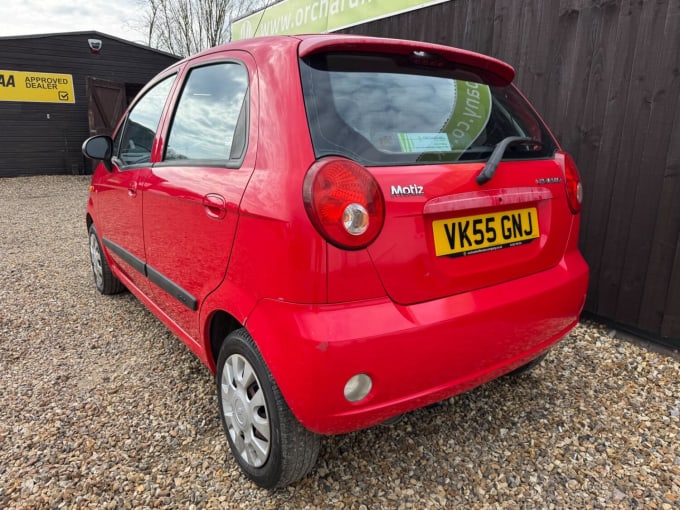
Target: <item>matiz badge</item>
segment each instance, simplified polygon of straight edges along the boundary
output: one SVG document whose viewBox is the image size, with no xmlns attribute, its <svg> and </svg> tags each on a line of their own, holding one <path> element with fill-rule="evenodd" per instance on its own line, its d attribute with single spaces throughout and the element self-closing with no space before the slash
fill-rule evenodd
<svg viewBox="0 0 680 510">
<path fill-rule="evenodd" d="M 397 185 L 391 185 L 391 196 L 420 196 L 424 195 L 423 186 L 415 184 L 405 186 Z"/>
</svg>

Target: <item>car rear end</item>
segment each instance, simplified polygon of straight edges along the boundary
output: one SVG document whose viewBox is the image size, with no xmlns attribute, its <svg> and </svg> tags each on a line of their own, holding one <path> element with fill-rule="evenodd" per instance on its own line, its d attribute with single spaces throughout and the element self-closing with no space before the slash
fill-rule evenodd
<svg viewBox="0 0 680 510">
<path fill-rule="evenodd" d="M 275 338 L 263 353 L 292 411 L 307 428 L 320 433 L 338 433 L 369 426 L 411 409 L 454 395 L 497 377 L 543 354 L 576 324 L 584 302 L 589 270 L 578 249 L 581 194 L 580 176 L 572 159 L 560 146 L 528 102 L 512 83 L 513 69 L 496 60 L 466 51 L 423 43 L 354 37 L 307 37 L 299 45 L 300 78 L 315 161 L 307 171 L 300 195 L 310 221 L 326 244 L 327 302 L 304 304 L 263 299 L 247 324 L 254 337 Z"/>
</svg>

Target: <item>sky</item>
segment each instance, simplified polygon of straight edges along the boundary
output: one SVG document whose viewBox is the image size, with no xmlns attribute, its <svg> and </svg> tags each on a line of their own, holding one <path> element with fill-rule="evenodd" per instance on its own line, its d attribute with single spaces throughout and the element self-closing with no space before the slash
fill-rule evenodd
<svg viewBox="0 0 680 510">
<path fill-rule="evenodd" d="M 139 25 L 143 10 L 143 0 L 0 0 L 0 37 L 10 36 L 93 30 L 135 42 L 146 44 L 144 31 Z"/>
</svg>

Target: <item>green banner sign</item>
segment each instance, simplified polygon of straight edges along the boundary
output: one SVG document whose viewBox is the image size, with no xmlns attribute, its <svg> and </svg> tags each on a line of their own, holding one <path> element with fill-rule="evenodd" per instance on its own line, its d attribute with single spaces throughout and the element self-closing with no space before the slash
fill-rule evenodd
<svg viewBox="0 0 680 510">
<path fill-rule="evenodd" d="M 363 23 L 440 3 L 448 0 L 285 0 L 233 22 L 231 27 L 232 41 L 260 36 L 311 33 L 326 33 Z"/>
</svg>

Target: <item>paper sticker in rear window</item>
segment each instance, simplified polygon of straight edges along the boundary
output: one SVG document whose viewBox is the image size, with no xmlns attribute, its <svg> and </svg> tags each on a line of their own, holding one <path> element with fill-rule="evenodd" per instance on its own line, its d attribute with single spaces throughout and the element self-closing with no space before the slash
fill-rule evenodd
<svg viewBox="0 0 680 510">
<path fill-rule="evenodd" d="M 375 138 L 374 142 L 379 149 L 392 152 L 413 153 L 432 152 L 451 151 L 451 145 L 446 134 L 442 133 L 381 133 Z"/>
</svg>

